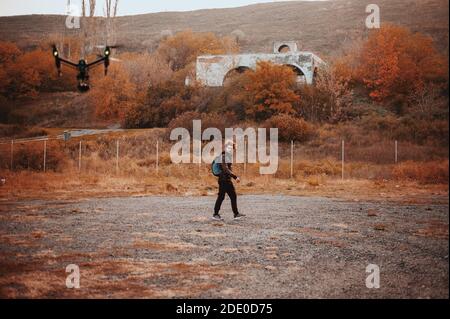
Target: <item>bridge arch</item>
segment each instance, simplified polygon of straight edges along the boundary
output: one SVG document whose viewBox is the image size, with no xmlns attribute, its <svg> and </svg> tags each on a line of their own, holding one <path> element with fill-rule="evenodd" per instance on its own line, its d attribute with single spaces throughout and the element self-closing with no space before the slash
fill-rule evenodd
<svg viewBox="0 0 450 319">
<path fill-rule="evenodd" d="M 284 65 L 292 69 L 297 76 L 297 82 L 300 83 L 306 83 L 307 81 L 305 73 L 300 66 L 299 66 L 295 64 L 286 64 Z"/>
<path fill-rule="evenodd" d="M 223 85 L 225 85 L 231 80 L 237 76 L 242 74 L 248 71 L 252 71 L 254 70 L 247 66 L 239 66 L 231 69 L 226 73 L 223 79 Z"/>
</svg>

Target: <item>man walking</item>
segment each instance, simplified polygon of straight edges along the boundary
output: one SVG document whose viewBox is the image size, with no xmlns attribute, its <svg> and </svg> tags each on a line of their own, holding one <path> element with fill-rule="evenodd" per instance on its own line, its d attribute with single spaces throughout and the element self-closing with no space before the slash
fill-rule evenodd
<svg viewBox="0 0 450 319">
<path fill-rule="evenodd" d="M 232 171 L 232 153 L 235 148 L 235 144 L 231 141 L 227 141 L 225 145 L 225 149 L 220 156 L 216 160 L 217 165 L 220 165 L 220 172 L 218 176 L 219 191 L 217 199 L 215 204 L 214 211 L 213 220 L 223 220 L 219 213 L 221 206 L 226 194 L 228 194 L 231 201 L 232 210 L 234 215 L 234 219 L 238 220 L 245 216 L 244 214 L 240 214 L 237 207 L 237 195 L 233 184 L 232 179 L 236 180 L 237 183 L 241 183 L 239 177 L 235 175 Z"/>
</svg>

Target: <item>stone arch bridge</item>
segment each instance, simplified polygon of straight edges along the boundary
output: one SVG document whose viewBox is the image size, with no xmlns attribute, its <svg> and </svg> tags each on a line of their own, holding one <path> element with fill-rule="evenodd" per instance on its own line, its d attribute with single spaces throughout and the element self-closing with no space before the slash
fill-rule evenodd
<svg viewBox="0 0 450 319">
<path fill-rule="evenodd" d="M 296 45 L 289 44 L 284 44 L 281 42 L 274 45 L 274 53 L 270 54 L 263 53 L 227 55 L 205 55 L 197 57 L 196 70 L 196 77 L 199 82 L 206 86 L 214 87 L 218 87 L 222 86 L 229 75 L 235 72 L 241 73 L 247 70 L 256 70 L 257 61 L 269 61 L 275 64 L 289 66 L 295 71 L 298 77 L 298 81 L 309 84 L 313 83 L 316 70 L 320 65 L 324 63 L 320 58 L 311 52 L 301 51 L 296 51 Z"/>
</svg>

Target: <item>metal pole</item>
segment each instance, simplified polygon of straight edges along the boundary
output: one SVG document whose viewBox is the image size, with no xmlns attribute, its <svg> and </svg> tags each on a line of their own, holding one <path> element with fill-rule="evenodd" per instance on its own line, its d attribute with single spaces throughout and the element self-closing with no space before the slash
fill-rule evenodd
<svg viewBox="0 0 450 319">
<path fill-rule="evenodd" d="M 395 140 L 395 162 L 397 165 L 398 161 L 398 142 L 399 141 Z"/>
<path fill-rule="evenodd" d="M 247 142 L 248 141 L 244 140 L 244 175 L 246 175 L 247 169 Z"/>
<path fill-rule="evenodd" d="M 116 173 L 120 172 L 119 171 L 119 145 L 120 147 L 119 142 L 120 144 L 119 140 L 117 140 L 116 145 Z"/>
<path fill-rule="evenodd" d="M 294 141 L 291 141 L 291 152 L 290 169 L 290 177 L 293 178 L 293 169 L 294 153 Z"/>
<path fill-rule="evenodd" d="M 10 168 L 11 172 L 13 170 L 13 166 L 14 152 L 14 140 L 11 140 L 11 147 L 10 162 Z"/>
<path fill-rule="evenodd" d="M 160 171 L 159 170 L 159 141 L 157 141 L 156 146 L 156 172 Z"/>
<path fill-rule="evenodd" d="M 47 147 L 47 142 L 48 141 L 44 140 L 44 158 L 43 169 L 45 174 L 46 170 L 46 163 L 47 149 L 46 151 Z"/>
<path fill-rule="evenodd" d="M 345 142 L 346 141 L 342 140 L 342 151 L 341 149 L 342 157 L 342 180 L 344 180 L 344 171 L 345 155 Z"/>
<path fill-rule="evenodd" d="M 78 168 L 79 172 L 81 172 L 81 168 L 82 152 L 82 142 L 80 139 L 79 146 L 79 161 Z"/>
<path fill-rule="evenodd" d="M 198 171 L 199 176 L 201 172 L 202 158 L 202 152 L 201 147 L 202 145 L 200 140 L 200 152 L 199 156 Z"/>
</svg>

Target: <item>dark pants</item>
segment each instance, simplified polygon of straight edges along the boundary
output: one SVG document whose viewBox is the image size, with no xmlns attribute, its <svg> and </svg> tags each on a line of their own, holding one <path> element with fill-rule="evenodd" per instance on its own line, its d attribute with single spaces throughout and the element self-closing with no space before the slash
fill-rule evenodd
<svg viewBox="0 0 450 319">
<path fill-rule="evenodd" d="M 219 191 L 217 199 L 215 205 L 214 210 L 215 214 L 218 214 L 220 210 L 223 201 L 225 197 L 225 194 L 229 194 L 228 195 L 231 201 L 232 210 L 234 215 L 238 215 L 237 201 L 237 197 L 235 189 L 233 184 L 232 181 L 228 180 L 219 180 Z"/>
</svg>

